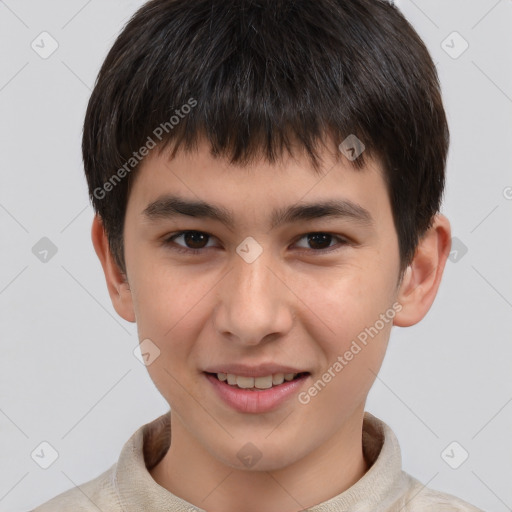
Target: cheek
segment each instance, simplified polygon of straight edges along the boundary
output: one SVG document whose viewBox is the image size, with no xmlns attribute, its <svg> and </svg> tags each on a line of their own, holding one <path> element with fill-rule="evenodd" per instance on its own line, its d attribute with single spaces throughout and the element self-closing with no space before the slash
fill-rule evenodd
<svg viewBox="0 0 512 512">
<path fill-rule="evenodd" d="M 137 277 L 137 284 L 134 291 L 134 303 L 137 315 L 137 320 L 139 328 L 146 337 L 154 337 L 158 339 L 167 340 L 176 332 L 182 330 L 184 325 L 190 327 L 188 317 L 194 317 L 201 298 L 207 291 L 206 281 L 198 282 L 191 279 L 189 275 L 176 267 L 172 269 L 161 268 L 158 272 L 147 269 Z"/>
<path fill-rule="evenodd" d="M 317 409 L 314 417 L 323 417 L 333 428 L 357 407 L 363 403 L 379 371 L 384 358 L 392 325 L 394 311 L 391 306 L 389 293 L 379 293 L 379 288 L 374 281 L 360 275 L 349 279 L 340 280 L 336 285 L 331 283 L 331 287 L 320 291 L 311 300 L 315 300 L 315 311 L 309 313 L 311 331 L 310 335 L 317 343 L 322 353 L 322 365 L 310 386 L 302 396 L 303 404 L 310 404 Z M 382 290 L 386 289 L 385 283 L 380 283 Z"/>
<path fill-rule="evenodd" d="M 200 276 L 189 268 L 166 265 L 145 265 L 143 271 L 133 274 L 135 285 L 133 292 L 134 303 L 137 319 L 137 328 L 140 341 L 148 338 L 154 342 L 160 351 L 159 363 L 173 375 L 187 373 L 187 368 L 193 373 L 197 366 L 197 352 L 199 348 L 197 341 L 202 338 L 202 334 L 211 318 L 213 307 L 212 301 L 215 294 L 215 288 L 219 281 L 219 276 L 212 273 L 203 272 Z M 158 370 L 151 365 L 148 370 L 152 376 Z"/>
<path fill-rule="evenodd" d="M 361 261 L 361 268 L 353 268 L 334 279 L 322 283 L 308 294 L 308 305 L 312 303 L 311 311 L 306 309 L 302 312 L 310 319 L 309 323 L 310 335 L 317 343 L 322 353 L 322 366 L 313 386 L 304 398 L 305 402 L 317 395 L 322 398 L 315 399 L 320 414 L 325 414 L 329 418 L 329 404 L 337 403 L 340 416 L 333 417 L 333 421 L 339 420 L 343 414 L 355 407 L 364 400 L 372 385 L 384 359 L 393 319 L 392 298 L 389 275 Z"/>
<path fill-rule="evenodd" d="M 195 341 L 199 338 L 206 312 L 206 300 L 201 301 L 211 287 L 205 280 L 191 280 L 190 275 L 175 266 L 172 271 L 163 267 L 152 269 L 148 267 L 136 277 L 136 285 L 133 291 L 139 341 L 149 339 L 158 349 L 154 349 L 158 355 L 147 367 L 149 376 L 171 407 L 179 411 L 186 407 L 190 398 L 189 393 L 183 391 L 183 386 L 190 389 L 187 379 L 195 374 L 197 363 L 194 359 Z"/>
<path fill-rule="evenodd" d="M 371 326 L 391 307 L 393 296 L 389 279 L 385 272 L 376 272 L 370 265 L 361 268 L 344 270 L 336 275 L 332 274 L 314 287 L 302 288 L 308 290 L 306 303 L 311 310 L 309 314 L 311 318 L 316 318 L 315 324 L 323 327 L 323 332 L 328 334 L 327 338 L 331 340 L 337 349 L 341 349 L 348 343 Z M 386 330 L 379 324 L 381 330 Z"/>
</svg>

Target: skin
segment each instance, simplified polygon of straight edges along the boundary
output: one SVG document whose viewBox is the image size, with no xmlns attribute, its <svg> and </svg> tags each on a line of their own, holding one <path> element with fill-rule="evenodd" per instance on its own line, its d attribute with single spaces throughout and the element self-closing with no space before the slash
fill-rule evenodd
<svg viewBox="0 0 512 512">
<path fill-rule="evenodd" d="M 262 159 L 244 168 L 210 156 L 208 145 L 203 141 L 193 153 L 180 151 L 173 160 L 153 150 L 139 168 L 127 205 L 124 233 L 126 275 L 115 265 L 100 218 L 93 219 L 92 240 L 104 270 L 112 302 L 120 317 L 137 324 L 140 341 L 149 338 L 161 349 L 160 357 L 147 367 L 151 378 L 171 408 L 172 443 L 166 455 L 150 473 L 158 484 L 198 507 L 215 512 L 284 512 L 296 511 L 326 501 L 351 487 L 369 469 L 362 452 L 362 425 L 366 398 L 381 366 L 393 324 L 404 327 L 416 324 L 427 314 L 436 295 L 450 248 L 450 223 L 443 215 L 437 215 L 431 229 L 422 237 L 414 259 L 399 284 L 399 249 L 388 196 L 379 162 L 369 159 L 364 171 L 355 171 L 345 159 L 336 164 L 332 153 L 325 149 L 322 177 L 314 174 L 306 157 L 285 157 L 275 166 Z M 311 372 L 302 389 L 307 390 L 341 356 L 364 329 L 372 325 L 397 302 L 402 308 L 324 388 L 305 405 L 294 396 L 275 410 L 261 415 L 237 412 L 220 400 L 201 371 L 214 364 L 278 362 Z M 367 227 L 350 219 L 323 218 L 269 229 L 269 213 L 273 208 L 330 198 L 349 199 L 367 209 L 375 222 Z M 202 200 L 231 209 L 237 223 L 232 230 L 215 220 L 183 217 L 149 221 L 141 212 L 165 192 Z M 264 252 L 250 264 L 236 253 L 236 248 L 248 235 L 257 240 Z M 248 441 L 255 445 L 263 456 L 253 467 L 246 468 L 236 455 Z M 181 237 L 165 244 L 169 236 L 183 230 L 196 230 L 209 235 L 202 243 Z M 308 242 L 307 234 L 320 232 L 337 235 L 324 242 Z M 180 254 L 171 248 L 206 247 L 200 255 Z M 342 246 L 336 236 L 346 237 L 351 242 Z"/>
</svg>

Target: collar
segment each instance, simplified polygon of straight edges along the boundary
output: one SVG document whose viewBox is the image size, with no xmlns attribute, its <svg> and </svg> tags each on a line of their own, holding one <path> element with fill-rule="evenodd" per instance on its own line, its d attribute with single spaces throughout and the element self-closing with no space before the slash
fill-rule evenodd
<svg viewBox="0 0 512 512">
<path fill-rule="evenodd" d="M 123 509 L 127 512 L 139 512 L 143 510 L 147 512 L 206 512 L 178 497 L 156 483 L 149 472 L 165 454 L 170 445 L 170 411 L 139 428 L 126 443 L 121 452 L 114 474 L 114 485 Z M 380 419 L 365 411 L 363 420 L 362 439 L 364 456 L 370 467 L 363 477 L 347 490 L 324 502 L 307 509 L 310 512 L 338 512 L 354 510 L 357 506 L 357 512 L 383 512 L 404 493 L 408 485 L 407 474 L 402 471 L 402 460 L 398 440 L 389 426 Z"/>
</svg>

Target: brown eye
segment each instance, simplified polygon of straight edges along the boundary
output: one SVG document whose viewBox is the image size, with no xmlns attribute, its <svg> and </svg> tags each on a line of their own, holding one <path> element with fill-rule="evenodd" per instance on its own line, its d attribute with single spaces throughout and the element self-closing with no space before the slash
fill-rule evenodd
<svg viewBox="0 0 512 512">
<path fill-rule="evenodd" d="M 199 249 L 204 248 L 206 242 L 209 236 L 204 233 L 194 231 L 190 231 L 183 234 L 184 240 L 188 248 L 195 249 Z"/>
<path fill-rule="evenodd" d="M 311 246 L 312 249 L 325 249 L 329 247 L 332 240 L 333 236 L 328 234 L 322 233 L 316 233 L 307 235 L 308 242 Z"/>
<path fill-rule="evenodd" d="M 336 245 L 330 245 L 333 240 L 337 240 L 339 242 L 338 245 L 347 245 L 348 241 L 342 237 L 328 233 L 320 232 L 310 233 L 302 236 L 300 240 L 305 239 L 307 245 L 306 249 L 309 249 L 305 252 L 329 252 L 332 248 L 336 249 Z"/>
<path fill-rule="evenodd" d="M 192 230 L 176 232 L 165 240 L 164 244 L 168 246 L 173 250 L 179 253 L 200 254 L 215 246 L 207 245 L 208 241 L 214 237 L 208 233 Z M 329 233 L 321 232 L 314 232 L 303 235 L 299 240 L 306 240 L 305 250 L 301 252 L 320 255 L 339 250 L 343 246 L 351 244 L 348 240 L 343 237 Z M 180 244 L 175 241 L 183 237 L 183 239 Z M 338 243 L 331 244 L 337 241 Z"/>
<path fill-rule="evenodd" d="M 181 252 L 199 253 L 204 249 L 209 249 L 206 245 L 211 236 L 206 233 L 198 231 L 182 231 L 171 236 L 164 242 L 168 245 L 177 245 L 176 251 Z M 174 242 L 180 238 L 183 238 L 184 245 Z"/>
</svg>

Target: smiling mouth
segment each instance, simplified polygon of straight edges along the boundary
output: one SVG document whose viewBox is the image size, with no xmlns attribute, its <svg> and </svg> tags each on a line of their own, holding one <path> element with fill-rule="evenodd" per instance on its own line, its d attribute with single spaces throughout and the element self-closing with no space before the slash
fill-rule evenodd
<svg viewBox="0 0 512 512">
<path fill-rule="evenodd" d="M 232 387 L 249 391 L 261 391 L 281 386 L 284 382 L 285 383 L 300 379 L 310 374 L 308 372 L 293 373 L 285 374 L 281 373 L 260 377 L 254 377 L 238 376 L 233 374 L 204 372 L 207 374 Z"/>
</svg>

